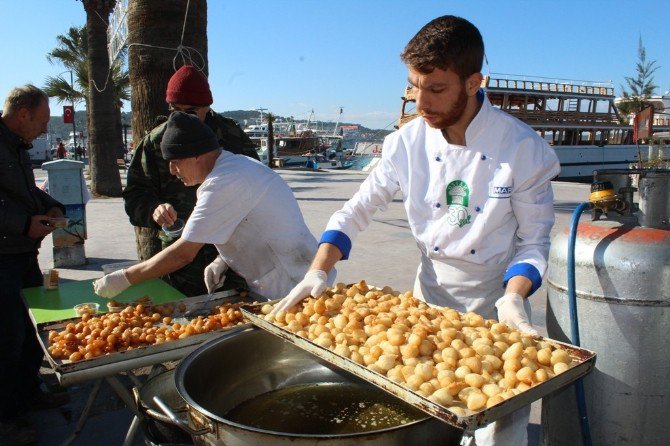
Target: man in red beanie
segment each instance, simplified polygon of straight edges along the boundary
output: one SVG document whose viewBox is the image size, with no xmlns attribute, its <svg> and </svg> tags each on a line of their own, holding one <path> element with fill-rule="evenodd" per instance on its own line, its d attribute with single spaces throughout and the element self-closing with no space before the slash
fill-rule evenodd
<svg viewBox="0 0 670 446">
<path fill-rule="evenodd" d="M 160 146 L 166 127 L 164 123 L 154 128 L 137 146 L 127 173 L 127 185 L 123 192 L 125 209 L 133 225 L 158 229 L 163 250 L 178 239 L 167 235 L 161 228 L 171 226 L 179 219 L 187 221 L 197 201 L 195 186 L 186 186 L 176 177 L 170 174 L 169 164 L 162 156 Z M 254 144 L 235 122 L 216 113 L 210 107 L 213 101 L 208 81 L 204 74 L 192 66 L 186 65 L 178 69 L 170 79 L 166 91 L 166 99 L 170 111 L 180 111 L 197 116 L 203 122 L 214 131 L 221 147 L 235 154 L 241 154 L 259 160 Z M 165 277 L 173 286 L 188 296 L 202 295 L 208 293 L 203 279 L 205 268 L 218 257 L 214 245 L 205 245 L 199 252 L 192 263 L 172 273 Z M 226 282 L 223 287 L 227 289 L 247 286 L 235 272 L 230 270 L 225 274 Z"/>
</svg>

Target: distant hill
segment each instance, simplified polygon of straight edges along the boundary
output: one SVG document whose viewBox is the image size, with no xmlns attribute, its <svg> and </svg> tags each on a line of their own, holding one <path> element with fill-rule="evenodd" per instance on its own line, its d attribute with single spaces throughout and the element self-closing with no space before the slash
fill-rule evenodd
<svg viewBox="0 0 670 446">
<path fill-rule="evenodd" d="M 257 122 L 259 115 L 258 111 L 252 110 L 237 110 L 233 111 L 228 111 L 220 112 L 221 115 L 232 119 L 239 123 L 242 127 L 249 124 Z M 372 138 L 373 134 L 375 139 L 381 139 L 392 132 L 392 130 L 385 130 L 371 129 L 363 126 L 357 123 L 345 122 L 340 122 L 339 125 L 343 126 L 358 125 L 359 129 L 358 133 L 367 137 Z M 336 123 L 332 121 L 317 121 L 319 120 L 310 122 L 310 128 L 321 130 L 328 132 L 333 132 Z M 290 117 L 286 117 L 275 115 L 276 119 L 288 121 Z M 296 123 L 307 123 L 307 120 L 297 118 Z"/>
<path fill-rule="evenodd" d="M 220 114 L 236 121 L 243 127 L 248 124 L 256 122 L 259 117 L 258 111 L 254 110 L 234 110 L 221 112 Z M 63 124 L 62 114 L 58 116 L 51 116 L 51 120 L 49 124 L 49 130 L 54 139 L 57 137 L 67 139 L 69 134 L 72 130 L 72 124 Z M 341 122 L 340 125 L 359 125 L 359 133 L 369 138 L 382 139 L 392 131 L 386 130 L 369 129 L 357 123 Z M 336 123 L 330 121 L 326 122 L 320 121 L 315 121 L 310 123 L 310 127 L 328 132 L 332 132 Z M 75 118 L 76 128 L 78 133 L 84 129 L 86 121 L 86 111 L 75 111 Z M 123 122 L 127 123 L 131 123 L 131 112 L 125 112 L 121 114 Z M 276 116 L 277 120 L 288 120 L 288 117 Z M 306 120 L 296 120 L 295 123 L 306 123 Z"/>
</svg>

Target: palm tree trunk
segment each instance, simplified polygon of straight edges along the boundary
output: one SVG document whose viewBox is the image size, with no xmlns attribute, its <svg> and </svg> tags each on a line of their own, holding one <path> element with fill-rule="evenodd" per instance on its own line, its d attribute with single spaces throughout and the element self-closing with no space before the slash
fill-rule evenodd
<svg viewBox="0 0 670 446">
<path fill-rule="evenodd" d="M 89 142 L 91 154 L 90 165 L 92 192 L 100 195 L 117 197 L 121 195 L 121 183 L 119 171 L 116 161 L 116 153 L 121 144 L 121 136 L 116 132 L 115 119 L 116 114 L 114 92 L 110 79 L 111 75 L 107 47 L 107 23 L 115 2 L 114 0 L 83 0 L 87 20 L 86 24 L 88 44 L 89 82 L 89 108 L 88 113 L 91 125 L 89 129 Z"/>
<path fill-rule="evenodd" d="M 175 57 L 176 51 L 167 50 L 162 48 L 176 48 L 180 43 L 186 8 L 189 3 L 189 10 L 184 35 L 183 45 L 195 48 L 202 56 L 202 60 L 194 55 L 193 65 L 201 66 L 204 62 L 204 73 L 208 74 L 207 43 L 207 0 L 192 0 L 188 2 L 181 0 L 135 0 L 129 2 L 128 19 L 128 43 L 142 43 L 142 46 L 134 45 L 129 48 L 129 69 L 131 88 L 131 108 L 133 112 L 132 121 L 134 143 L 135 147 L 149 130 L 153 129 L 156 116 L 168 114 L 168 106 L 165 101 L 165 91 L 169 79 L 180 66 L 184 64 L 180 56 Z"/>
<path fill-rule="evenodd" d="M 130 0 L 128 12 L 128 43 L 142 43 L 142 46 L 136 45 L 130 46 L 128 57 L 131 91 L 132 129 L 134 148 L 153 127 L 158 115 L 168 115 L 168 105 L 165 101 L 166 86 L 173 73 L 184 63 L 179 55 L 175 60 L 176 50 L 172 51 L 163 48 L 176 48 L 180 44 L 187 3 L 189 8 L 185 27 L 183 45 L 195 48 L 202 56 L 202 61 L 198 58 L 193 61 L 198 67 L 204 63 L 204 73 L 208 73 L 207 32 L 207 0 L 192 0 L 188 2 L 181 0 Z M 135 228 L 138 256 L 141 260 L 149 258 L 161 250 L 156 230 L 149 228 Z"/>
<path fill-rule="evenodd" d="M 158 231 L 152 228 L 135 226 L 134 228 L 136 239 L 136 249 L 139 261 L 143 261 L 149 259 L 162 250 L 162 244 L 157 233 Z"/>
</svg>

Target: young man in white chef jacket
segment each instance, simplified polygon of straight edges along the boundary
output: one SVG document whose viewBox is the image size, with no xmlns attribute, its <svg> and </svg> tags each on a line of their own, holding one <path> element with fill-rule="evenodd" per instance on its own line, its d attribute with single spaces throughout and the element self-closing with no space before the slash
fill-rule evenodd
<svg viewBox="0 0 670 446">
<path fill-rule="evenodd" d="M 530 127 L 492 106 L 481 89 L 484 48 L 480 33 L 474 25 L 459 17 L 445 16 L 431 21 L 412 38 L 400 56 L 409 69 L 409 80 L 415 94 L 418 117 L 387 137 L 384 142 L 381 162 L 363 183 L 357 193 L 329 220 L 314 261 L 304 278 L 278 306 L 276 311 L 290 307 L 309 295 L 319 296 L 326 286 L 328 273 L 339 260 L 348 258 L 352 244 L 359 232 L 367 227 L 377 209 L 384 210 L 397 193 L 401 194 L 411 229 L 422 255 L 414 287 L 414 295 L 434 305 L 479 313 L 486 318 L 495 318 L 522 331 L 537 334 L 529 322 L 530 307 L 526 298 L 540 287 L 547 265 L 551 228 L 554 222 L 553 195 L 550 180 L 559 173 L 560 167 L 555 153 Z M 527 444 L 526 426 L 531 408 L 527 406 L 505 418 L 474 433 L 477 446 Z M 476 444 L 470 436 L 465 444 Z"/>
<path fill-rule="evenodd" d="M 307 227 L 292 191 L 280 176 L 258 161 L 221 149 L 216 135 L 195 116 L 180 112 L 173 112 L 168 119 L 161 145 L 162 156 L 170 162 L 170 172 L 178 177 L 188 186 L 199 185 L 196 205 L 186 224 L 179 240 L 150 259 L 127 269 L 111 273 L 94 282 L 95 292 L 102 297 L 113 298 L 131 285 L 175 271 L 189 264 L 204 244 L 214 244 L 221 255 L 205 269 L 205 282 L 210 293 L 222 283 L 228 266 L 245 279 L 251 290 L 270 299 L 278 299 L 285 296 L 306 272 L 317 248 L 317 242 Z"/>
</svg>

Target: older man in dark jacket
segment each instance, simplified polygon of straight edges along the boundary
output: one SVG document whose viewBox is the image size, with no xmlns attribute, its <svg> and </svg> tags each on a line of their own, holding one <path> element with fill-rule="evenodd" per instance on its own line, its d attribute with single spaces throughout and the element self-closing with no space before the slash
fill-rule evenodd
<svg viewBox="0 0 670 446">
<path fill-rule="evenodd" d="M 37 439 L 37 430 L 16 415 L 21 414 L 22 403 L 35 407 L 52 407 L 65 403 L 66 395 L 58 397 L 40 390 L 39 367 L 44 356 L 22 300 L 20 289 L 42 285 L 42 277 L 37 258 L 41 240 L 55 229 L 49 223 L 51 218 L 63 217 L 65 207 L 35 186 L 35 180 L 27 151 L 36 137 L 46 132 L 50 116 L 48 98 L 44 92 L 31 84 L 11 90 L 6 98 L 0 123 L 0 300 L 2 307 L 0 314 L 0 438 L 8 440 L 12 444 L 27 444 Z"/>
</svg>

